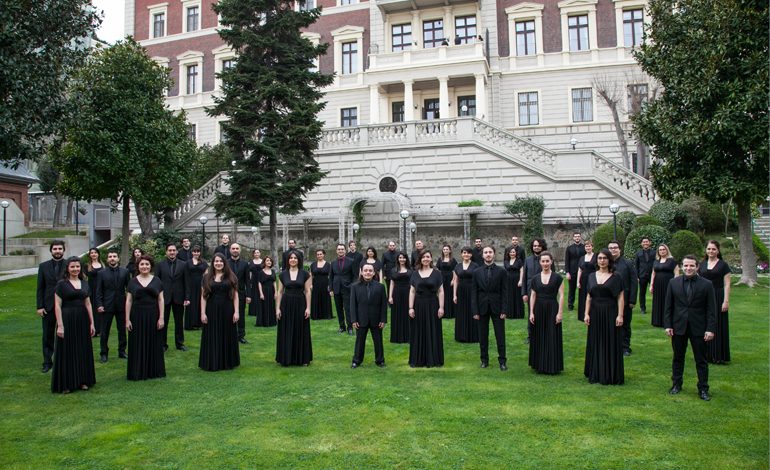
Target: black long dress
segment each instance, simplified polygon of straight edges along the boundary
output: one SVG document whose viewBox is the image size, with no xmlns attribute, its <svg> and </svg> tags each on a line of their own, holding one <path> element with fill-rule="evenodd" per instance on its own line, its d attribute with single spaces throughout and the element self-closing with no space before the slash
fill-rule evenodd
<svg viewBox="0 0 770 470">
<path fill-rule="evenodd" d="M 410 284 L 416 291 L 414 306 L 415 318 L 410 321 L 410 332 L 411 330 L 409 361 L 410 367 L 439 367 L 444 365 L 444 359 L 442 325 L 441 319 L 437 316 L 439 307 L 438 292 L 442 284 L 442 277 L 438 270 L 433 270 L 427 278 L 422 278 L 417 270 L 413 272 L 410 279 Z"/>
<path fill-rule="evenodd" d="M 505 312 L 508 319 L 520 319 L 524 318 L 524 306 L 521 294 L 521 288 L 518 284 L 520 280 L 520 271 L 524 264 L 523 260 L 516 258 L 512 264 L 508 261 L 503 264 L 506 271 L 508 282 L 506 294 L 508 297 L 509 312 Z"/>
<path fill-rule="evenodd" d="M 615 322 L 618 315 L 618 297 L 623 291 L 622 281 L 618 276 L 613 274 L 602 284 L 598 284 L 596 273 L 592 273 L 589 278 L 586 287 L 591 296 L 590 317 L 590 323 L 588 327 L 584 373 L 591 383 L 599 383 L 603 385 L 619 385 L 624 383 L 623 343 L 623 328 L 616 326 Z"/>
<path fill-rule="evenodd" d="M 383 267 L 382 261 L 376 260 L 372 263 L 367 263 L 367 259 L 363 259 L 359 264 L 359 271 L 366 264 L 371 264 L 374 268 L 375 275 L 374 276 L 374 281 L 381 282 L 380 273 Z M 358 278 L 356 275 L 356 279 Z"/>
<path fill-rule="evenodd" d="M 454 306 L 456 318 L 455 321 L 455 341 L 463 343 L 478 343 L 479 339 L 478 326 L 477 321 L 473 319 L 473 314 L 471 310 L 472 281 L 473 273 L 478 267 L 476 263 L 470 262 L 468 268 L 464 270 L 463 263 L 458 263 L 454 271 L 458 278 L 457 293 L 457 298 L 458 302 Z"/>
<path fill-rule="evenodd" d="M 257 312 L 256 326 L 261 327 L 271 327 L 276 325 L 275 285 L 276 279 L 275 270 L 271 269 L 271 273 L 267 274 L 261 269 L 259 273 L 258 282 L 261 284 L 264 298 L 259 300 L 260 306 Z M 257 299 L 259 299 L 259 295 L 257 292 Z"/>
<path fill-rule="evenodd" d="M 722 306 L 724 299 L 724 276 L 731 273 L 731 269 L 727 263 L 720 259 L 712 269 L 708 269 L 708 260 L 701 262 L 699 269 L 699 274 L 704 278 L 712 282 L 715 292 L 717 315 L 717 319 L 715 335 L 712 341 L 708 342 L 708 346 L 707 361 L 719 364 L 731 361 L 730 351 L 728 311 L 722 312 Z"/>
<path fill-rule="evenodd" d="M 258 280 L 263 267 L 262 263 L 254 263 L 253 261 L 249 263 L 249 268 L 251 279 L 249 296 L 252 300 L 248 308 L 248 315 L 258 317 L 261 306 L 259 295 Z"/>
<path fill-rule="evenodd" d="M 313 262 L 310 266 L 310 270 L 312 277 L 311 312 L 311 319 L 315 320 L 328 319 L 333 319 L 332 314 L 331 297 L 328 290 L 329 284 L 329 276 L 331 272 L 331 264 L 327 261 L 322 268 L 319 268 L 317 262 Z"/>
<path fill-rule="evenodd" d="M 304 285 L 310 275 L 306 270 L 298 270 L 296 280 L 291 280 L 290 269 L 280 272 L 280 278 L 283 288 L 280 307 L 281 313 L 281 318 L 278 322 L 277 334 L 276 361 L 283 366 L 300 365 L 307 365 L 313 360 L 310 324 L 309 319 L 305 319 L 306 302 L 304 290 Z"/>
<path fill-rule="evenodd" d="M 411 280 L 412 270 L 408 269 L 404 272 L 399 272 L 397 267 L 391 271 L 391 280 L 393 281 L 394 287 L 390 294 L 393 299 L 393 303 L 391 306 L 391 316 L 390 327 L 391 331 L 390 340 L 391 343 L 409 343 L 410 337 L 410 319 L 408 314 L 409 306 L 410 278 Z"/>
<path fill-rule="evenodd" d="M 76 289 L 68 279 L 63 279 L 56 284 L 55 293 L 62 299 L 61 310 L 62 323 L 64 330 L 64 338 L 56 336 L 53 360 L 53 370 L 51 384 L 51 392 L 56 393 L 80 389 L 84 385 L 90 387 L 96 383 L 95 376 L 93 349 L 90 331 L 91 322 L 84 301 L 90 297 L 90 290 L 87 281 L 81 281 L 81 289 Z"/>
<path fill-rule="evenodd" d="M 669 258 L 664 261 L 656 260 L 653 265 L 653 270 L 655 274 L 655 279 L 653 283 L 651 325 L 657 327 L 663 327 L 663 315 L 665 307 L 665 298 L 669 282 L 674 278 L 674 272 L 677 266 L 677 262 L 673 258 Z"/>
<path fill-rule="evenodd" d="M 142 286 L 136 276 L 128 283 L 128 291 L 132 296 L 132 305 L 130 315 L 132 329 L 128 335 L 128 349 L 127 376 L 128 380 L 142 380 L 162 377 L 166 377 L 164 360 L 162 332 L 157 329 L 158 317 L 163 313 L 158 310 L 158 297 L 163 289 L 162 283 L 157 277 L 153 277 L 146 287 Z"/>
<path fill-rule="evenodd" d="M 103 315 L 98 313 L 97 311 L 95 295 L 98 275 L 104 268 L 103 264 L 102 266 L 88 270 L 84 270 L 88 280 L 88 284 L 91 295 L 91 302 L 94 319 L 94 324 L 96 332 L 95 335 L 99 336 L 102 326 Z"/>
<path fill-rule="evenodd" d="M 548 283 L 543 285 L 540 273 L 532 279 L 531 288 L 536 294 L 534 312 L 535 322 L 532 329 L 532 335 L 529 347 L 529 365 L 539 373 L 548 374 L 557 374 L 563 370 L 563 357 L 562 324 L 555 321 L 559 309 L 558 296 L 559 288 L 563 281 L 560 275 L 552 272 Z"/>
<path fill-rule="evenodd" d="M 585 261 L 585 256 L 581 257 L 579 262 L 580 276 L 580 287 L 578 295 L 578 303 L 577 316 L 578 320 L 582 322 L 584 320 L 584 316 L 586 301 L 588 290 L 587 284 L 590 275 L 596 271 L 596 258 L 597 254 L 593 253 L 589 261 Z"/>
<path fill-rule="evenodd" d="M 209 265 L 201 258 L 196 266 L 191 259 L 186 262 L 187 277 L 186 282 L 189 282 L 190 299 L 189 297 L 190 304 L 185 309 L 184 327 L 186 330 L 201 328 L 200 315 L 201 286 L 203 274 Z"/>
<path fill-rule="evenodd" d="M 202 326 L 199 367 L 207 371 L 215 371 L 232 369 L 240 365 L 237 324 L 233 322 L 234 312 L 233 300 L 230 296 L 232 287 L 226 282 L 220 282 L 212 281 L 211 292 L 206 303 L 206 314 L 208 323 Z"/>
<path fill-rule="evenodd" d="M 454 270 L 458 263 L 454 258 L 450 258 L 450 261 L 446 262 L 440 257 L 436 264 L 436 267 L 442 275 L 442 281 L 444 292 L 444 319 L 451 318 L 455 318 L 455 310 L 453 300 L 453 289 L 451 284 L 453 277 Z"/>
</svg>

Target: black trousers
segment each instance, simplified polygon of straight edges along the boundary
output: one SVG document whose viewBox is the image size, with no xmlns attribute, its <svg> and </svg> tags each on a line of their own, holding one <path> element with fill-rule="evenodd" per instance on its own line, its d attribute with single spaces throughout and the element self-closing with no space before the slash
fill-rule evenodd
<svg viewBox="0 0 770 470">
<path fill-rule="evenodd" d="M 672 340 L 673 357 L 672 366 L 672 380 L 673 384 L 681 387 L 683 382 L 683 376 L 688 339 L 691 344 L 697 372 L 698 380 L 697 386 L 699 391 L 709 391 L 708 378 L 707 345 L 703 337 L 691 334 L 689 324 L 685 335 L 673 335 Z"/>
<path fill-rule="evenodd" d="M 489 363 L 489 354 L 488 350 L 489 338 L 489 322 L 491 317 L 496 341 L 498 355 L 498 360 L 500 364 L 505 364 L 507 360 L 506 356 L 505 333 L 505 321 L 501 319 L 499 314 L 489 314 L 485 315 L 480 315 L 478 322 L 480 353 L 481 362 Z"/>
<path fill-rule="evenodd" d="M 376 325 L 370 325 L 365 327 L 361 326 L 356 331 L 356 337 L 354 353 L 352 361 L 357 364 L 361 364 L 363 361 L 365 353 L 365 345 L 368 332 L 371 331 L 372 339 L 374 344 L 375 360 L 375 364 L 381 364 L 385 362 L 384 355 L 383 339 L 382 330 Z"/>
<path fill-rule="evenodd" d="M 631 350 L 631 339 L 632 333 L 631 328 L 632 316 L 633 310 L 626 303 L 624 308 L 623 331 L 623 350 Z"/>
<path fill-rule="evenodd" d="M 646 297 L 649 286 L 650 278 L 639 278 L 639 304 L 641 311 L 646 312 Z"/>
<path fill-rule="evenodd" d="M 104 313 L 95 312 L 95 316 L 101 316 L 100 347 L 100 355 L 107 355 L 109 350 L 108 344 L 110 332 L 113 320 L 115 318 L 118 335 L 118 351 L 125 353 L 127 344 L 125 321 L 125 311 L 113 312 L 109 312 L 105 311 Z"/>
<path fill-rule="evenodd" d="M 570 273 L 571 277 L 567 284 L 569 284 L 568 291 L 568 307 L 573 309 L 575 302 L 575 295 L 577 287 L 577 283 L 578 279 L 577 272 L 573 273 Z"/>
<path fill-rule="evenodd" d="M 350 290 L 344 290 L 341 292 L 335 292 L 334 297 L 335 304 L 337 311 L 337 316 L 340 328 L 346 330 L 353 327 L 349 316 L 350 304 Z"/>
<path fill-rule="evenodd" d="M 237 323 L 237 327 L 238 339 L 245 338 L 245 330 L 246 304 L 246 292 L 239 292 L 239 319 Z M 254 299 L 251 300 L 254 301 Z"/>
<path fill-rule="evenodd" d="M 43 365 L 53 366 L 52 358 L 54 351 L 56 332 L 56 318 L 54 312 L 49 312 L 41 318 L 42 322 L 42 341 Z"/>
<path fill-rule="evenodd" d="M 164 312 L 164 327 L 162 331 L 164 347 L 168 348 L 168 331 L 170 314 L 173 309 L 173 313 L 175 324 L 175 346 L 178 348 L 184 345 L 184 330 L 183 325 L 184 307 L 182 303 L 170 303 L 165 305 Z"/>
</svg>

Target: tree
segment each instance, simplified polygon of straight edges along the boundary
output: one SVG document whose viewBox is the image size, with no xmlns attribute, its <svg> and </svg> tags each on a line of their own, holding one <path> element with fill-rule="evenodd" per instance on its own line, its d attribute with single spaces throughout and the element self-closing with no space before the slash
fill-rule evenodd
<svg viewBox="0 0 770 470">
<path fill-rule="evenodd" d="M 36 159 L 44 153 L 50 137 L 62 129 L 67 111 L 65 92 L 69 76 L 82 64 L 88 53 L 85 45 L 101 21 L 90 1 L 76 0 L 39 1 L 3 1 L 0 10 L 0 120 L 0 158 L 13 164 L 25 159 Z"/>
<path fill-rule="evenodd" d="M 764 0 L 651 0 L 648 6 L 652 21 L 644 43 L 636 57 L 643 70 L 658 81 L 664 89 L 659 98 L 645 106 L 634 121 L 637 132 L 646 143 L 653 146 L 654 161 L 651 171 L 656 189 L 664 198 L 680 200 L 695 193 L 713 202 L 724 203 L 732 199 L 737 208 L 742 269 L 741 283 L 756 284 L 756 258 L 752 250 L 751 206 L 768 195 L 768 102 L 767 98 L 768 68 L 768 2 Z"/>
<path fill-rule="evenodd" d="M 313 61 L 326 51 L 327 44 L 315 45 L 301 35 L 301 30 L 312 24 L 320 15 L 320 10 L 295 11 L 293 1 L 277 0 L 221 0 L 213 8 L 221 17 L 220 35 L 238 56 L 235 65 L 221 73 L 222 93 L 208 113 L 227 116 L 228 120 L 222 123 L 227 145 L 236 164 L 228 176 L 229 194 L 219 194 L 215 203 L 216 212 L 226 219 L 245 225 L 260 225 L 264 215 L 269 217 L 271 254 L 276 255 L 277 213 L 296 214 L 303 210 L 303 199 L 306 193 L 314 188 L 324 175 L 314 157 L 323 126 L 316 116 L 325 106 L 320 88 L 331 83 L 332 78 L 315 70 Z"/>
<path fill-rule="evenodd" d="M 187 124 L 183 114 L 176 115 L 165 107 L 164 92 L 170 85 L 169 71 L 148 58 L 143 48 L 130 38 L 109 48 L 97 50 L 76 76 L 71 91 L 71 104 L 76 111 L 74 118 L 68 127 L 64 147 L 53 162 L 62 176 L 59 186 L 63 193 L 76 199 L 91 200 L 110 199 L 122 202 L 123 212 L 122 240 L 129 240 L 129 220 L 130 202 L 150 213 L 178 204 L 191 190 L 192 171 L 197 149 L 187 133 Z M 123 243 L 121 253 L 122 259 L 128 259 L 128 243 Z"/>
</svg>

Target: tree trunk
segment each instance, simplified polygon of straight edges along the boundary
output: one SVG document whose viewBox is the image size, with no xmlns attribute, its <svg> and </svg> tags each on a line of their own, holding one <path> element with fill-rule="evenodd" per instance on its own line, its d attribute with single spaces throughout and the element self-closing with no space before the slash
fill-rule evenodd
<svg viewBox="0 0 770 470">
<path fill-rule="evenodd" d="M 55 228 L 61 226 L 62 197 L 58 194 L 54 194 L 55 200 L 55 205 L 53 218 L 52 227 Z"/>
<path fill-rule="evenodd" d="M 278 265 L 278 255 L 276 242 L 277 238 L 277 211 L 275 205 L 270 205 L 269 210 L 270 250 L 271 255 L 274 259 L 274 265 Z"/>
<path fill-rule="evenodd" d="M 72 225 L 73 217 L 73 205 L 74 201 L 70 198 L 68 198 L 67 201 L 67 206 L 65 220 L 65 225 L 70 226 L 68 225 Z"/>
<path fill-rule="evenodd" d="M 608 103 L 612 113 L 617 138 L 620 146 L 624 167 L 631 170 L 627 141 L 625 137 L 625 132 L 622 126 L 619 115 L 617 103 L 613 101 Z"/>
<path fill-rule="evenodd" d="M 132 254 L 130 250 L 130 198 L 124 194 L 123 197 L 122 224 L 121 234 L 122 238 L 120 258 L 122 260 L 124 266 L 130 260 L 129 255 Z"/>
<path fill-rule="evenodd" d="M 757 282 L 757 273 L 756 269 L 757 261 L 756 256 L 753 250 L 751 214 L 751 204 L 747 201 L 738 201 L 736 204 L 738 216 L 739 242 L 742 272 L 739 284 L 745 284 L 752 288 Z"/>
<path fill-rule="evenodd" d="M 146 238 L 152 237 L 154 235 L 154 231 L 152 221 L 153 214 L 151 212 L 147 211 L 135 202 L 134 203 L 137 217 L 143 237 Z"/>
<path fill-rule="evenodd" d="M 172 227 L 174 220 L 174 208 L 166 208 L 163 213 L 164 225 L 165 229 L 169 229 Z"/>
</svg>

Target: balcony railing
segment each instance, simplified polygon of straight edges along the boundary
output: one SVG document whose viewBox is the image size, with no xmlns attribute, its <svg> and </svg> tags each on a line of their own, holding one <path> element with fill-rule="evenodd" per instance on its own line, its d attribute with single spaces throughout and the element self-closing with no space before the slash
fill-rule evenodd
<svg viewBox="0 0 770 470">
<path fill-rule="evenodd" d="M 453 62 L 470 61 L 476 59 L 485 59 L 485 50 L 483 42 L 477 42 L 472 44 L 450 45 L 424 49 L 418 48 L 395 52 L 374 53 L 369 55 L 369 71 L 373 71 L 395 69 L 412 66 L 429 65 L 444 62 Z"/>
</svg>

